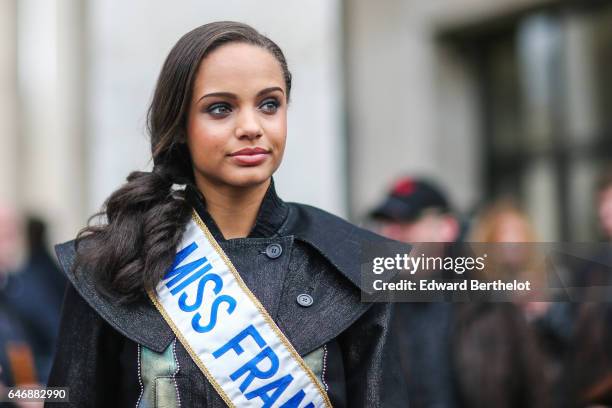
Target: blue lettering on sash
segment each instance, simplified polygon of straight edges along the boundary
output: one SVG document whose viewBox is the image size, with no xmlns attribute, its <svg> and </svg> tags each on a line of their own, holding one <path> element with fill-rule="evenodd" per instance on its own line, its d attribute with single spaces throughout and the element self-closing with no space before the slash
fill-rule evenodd
<svg viewBox="0 0 612 408">
<path fill-rule="evenodd" d="M 234 382 L 248 372 L 248 375 L 238 388 L 244 393 L 245 391 L 255 378 L 264 379 L 270 378 L 278 372 L 279 366 L 279 360 L 277 356 L 271 348 L 267 344 L 255 327 L 253 325 L 249 325 L 217 350 L 212 353 L 215 358 L 219 358 L 232 349 L 238 355 L 242 354 L 244 350 L 240 343 L 250 336 L 262 350 L 260 353 L 230 375 L 230 377 Z M 288 374 L 278 379 L 273 381 L 245 394 L 245 398 L 250 399 L 259 397 L 264 403 L 263 407 L 271 407 L 288 387 L 293 379 L 292 375 Z M 301 389 L 293 396 L 289 400 L 285 402 L 281 408 L 298 408 L 307 394 Z M 258 367 L 259 363 L 267 359 L 270 363 L 270 368 L 264 371 Z M 314 408 L 314 404 L 310 403 L 303 408 Z"/>
<path fill-rule="evenodd" d="M 262 348 L 267 344 L 253 325 L 250 325 L 243 330 L 231 339 L 224 345 L 214 352 L 213 351 L 213 356 L 217 359 L 231 349 L 235 351 L 237 355 L 243 354 L 244 350 L 240 344 L 240 342 L 248 336 L 254 339 L 260 348 Z"/>
<path fill-rule="evenodd" d="M 171 276 L 175 274 L 174 272 L 177 266 L 196 249 L 199 247 L 194 241 L 192 243 L 179 251 L 176 255 L 172 265 L 167 273 L 165 274 L 164 279 L 168 279 Z"/>
<path fill-rule="evenodd" d="M 206 282 L 213 281 L 214 285 L 213 290 L 215 294 L 219 294 L 223 286 L 223 282 L 220 276 L 214 273 L 210 273 L 203 276 L 198 283 L 198 287 L 195 300 L 193 304 L 189 305 L 186 303 L 187 299 L 187 293 L 183 293 L 179 298 L 179 306 L 183 311 L 187 312 L 191 312 L 197 310 L 201 306 L 203 298 L 203 294 Z"/>
<path fill-rule="evenodd" d="M 293 379 L 292 374 L 287 374 L 279 379 L 272 382 L 261 387 L 246 394 L 244 398 L 251 399 L 259 397 L 264 403 L 263 408 L 267 408 L 271 407 L 277 401 L 280 396 L 287 388 Z M 268 393 L 273 390 L 275 391 L 270 395 Z"/>
<path fill-rule="evenodd" d="M 164 277 L 165 280 L 169 279 L 166 285 L 173 295 L 175 295 L 196 279 L 200 277 L 212 268 L 212 267 L 205 256 L 182 266 L 178 266 L 181 262 L 198 248 L 197 244 L 194 242 L 178 252 L 171 267 Z M 193 272 L 206 262 L 206 266 L 195 273 Z M 177 283 L 182 280 L 186 275 L 188 278 L 184 280 L 178 286 Z"/>
<path fill-rule="evenodd" d="M 198 286 L 195 298 L 192 304 L 187 303 L 187 293 L 183 292 L 178 300 L 178 305 L 181 310 L 185 312 L 193 312 L 200 308 L 202 304 L 205 286 L 208 281 L 211 281 L 215 284 L 213 290 L 216 296 L 220 293 L 223 287 L 223 280 L 218 274 L 212 273 L 206 273 L 212 270 L 212 266 L 206 257 L 202 257 L 184 265 L 178 266 L 199 247 L 195 241 L 176 253 L 175 259 L 171 267 L 164 277 L 167 286 L 173 296 L 175 296 L 182 291 L 189 285 L 199 279 Z M 222 295 L 215 298 L 211 306 L 211 312 L 209 324 L 203 325 L 200 323 L 202 316 L 199 312 L 194 314 L 192 318 L 192 327 L 196 332 L 205 333 L 211 331 L 215 327 L 218 316 L 218 310 L 221 304 L 227 304 L 226 310 L 228 314 L 232 314 L 236 307 L 237 301 L 232 297 L 228 295 Z"/>
<path fill-rule="evenodd" d="M 189 276 L 173 288 L 171 290 L 172 295 L 175 295 L 183 290 L 190 284 L 213 268 L 208 262 L 205 266 Z M 170 288 L 174 280 L 179 279 L 183 276 L 191 272 L 187 271 L 176 277 L 170 282 L 166 285 Z M 206 257 L 200 259 L 206 263 Z M 190 263 L 184 267 L 189 267 Z M 192 262 L 194 263 L 200 261 L 199 259 L 198 261 Z"/>
<path fill-rule="evenodd" d="M 246 378 L 239 387 L 243 394 L 245 391 L 255 378 L 264 379 L 268 379 L 275 375 L 279 367 L 279 359 L 272 349 L 269 346 L 264 349 L 261 352 L 229 376 L 234 381 L 235 381 L 246 373 L 248 373 Z M 264 371 L 259 368 L 257 365 L 265 359 L 267 359 L 270 363 L 270 368 Z"/>
<path fill-rule="evenodd" d="M 237 303 L 235 299 L 228 295 L 221 295 L 214 300 L 212 306 L 210 321 L 205 327 L 200 324 L 201 314 L 199 313 L 195 313 L 192 319 L 192 326 L 194 330 L 201 333 L 205 333 L 211 331 L 215 327 L 217 320 L 218 309 L 221 303 L 225 303 L 228 304 L 227 310 L 228 314 L 232 314 L 235 309 Z"/>
</svg>

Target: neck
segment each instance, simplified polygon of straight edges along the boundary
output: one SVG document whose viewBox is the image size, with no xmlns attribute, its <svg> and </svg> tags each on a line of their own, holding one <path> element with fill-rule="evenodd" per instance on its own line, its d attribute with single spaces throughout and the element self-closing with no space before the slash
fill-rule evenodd
<svg viewBox="0 0 612 408">
<path fill-rule="evenodd" d="M 240 238 L 248 236 L 255 223 L 258 212 L 262 202 L 270 183 L 270 178 L 263 183 L 250 187 L 237 187 L 213 184 L 205 180 L 198 180 L 196 184 L 201 193 L 205 197 L 207 210 L 219 228 L 225 239 Z"/>
</svg>

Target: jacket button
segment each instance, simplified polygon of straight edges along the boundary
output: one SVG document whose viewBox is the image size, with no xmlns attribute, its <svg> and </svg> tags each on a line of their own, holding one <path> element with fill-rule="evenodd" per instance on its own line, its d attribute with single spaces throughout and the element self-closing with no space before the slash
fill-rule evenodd
<svg viewBox="0 0 612 408">
<path fill-rule="evenodd" d="M 265 250 L 265 254 L 271 259 L 275 259 L 281 256 L 282 252 L 282 246 L 279 244 L 275 243 L 267 246 Z"/>
<path fill-rule="evenodd" d="M 310 307 L 313 303 L 314 301 L 311 295 L 307 294 L 301 294 L 297 296 L 297 302 L 300 306 L 305 307 Z"/>
</svg>

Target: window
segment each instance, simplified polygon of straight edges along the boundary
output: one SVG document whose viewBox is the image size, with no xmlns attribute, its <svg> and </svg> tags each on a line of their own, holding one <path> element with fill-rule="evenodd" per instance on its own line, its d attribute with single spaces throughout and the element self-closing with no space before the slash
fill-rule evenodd
<svg viewBox="0 0 612 408">
<path fill-rule="evenodd" d="M 478 72 L 484 163 L 482 171 L 485 198 L 491 199 L 500 195 L 510 194 L 518 198 L 528 211 L 545 240 L 582 241 L 596 239 L 594 197 L 595 181 L 600 170 L 612 157 L 612 44 L 612 3 L 597 1 L 585 1 L 578 4 L 563 4 L 527 12 L 475 28 L 459 30 L 448 35 L 463 51 Z"/>
</svg>

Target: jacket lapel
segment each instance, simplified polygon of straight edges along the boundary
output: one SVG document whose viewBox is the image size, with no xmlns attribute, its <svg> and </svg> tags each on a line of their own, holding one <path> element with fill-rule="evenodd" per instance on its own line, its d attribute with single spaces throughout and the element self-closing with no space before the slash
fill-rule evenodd
<svg viewBox="0 0 612 408">
<path fill-rule="evenodd" d="M 74 240 L 55 246 L 56 253 L 61 266 L 65 274 L 77 291 L 93 309 L 97 311 L 115 330 L 135 342 L 143 345 L 150 349 L 160 353 L 164 351 L 174 338 L 174 334 L 157 311 L 148 298 L 144 298 L 140 301 L 127 305 L 121 305 L 111 299 L 107 299 L 100 295 L 96 288 L 93 276 L 85 273 L 74 273 L 73 266 L 76 255 Z"/>
</svg>

